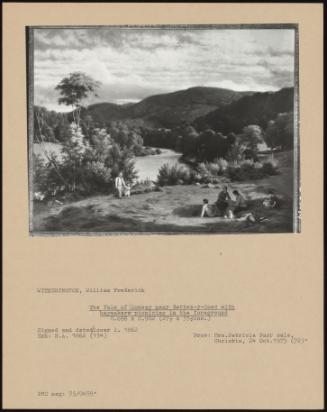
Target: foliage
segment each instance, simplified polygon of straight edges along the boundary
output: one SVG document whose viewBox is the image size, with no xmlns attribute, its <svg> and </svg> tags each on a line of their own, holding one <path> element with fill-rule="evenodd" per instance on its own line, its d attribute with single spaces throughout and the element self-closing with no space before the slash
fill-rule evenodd
<svg viewBox="0 0 327 412">
<path fill-rule="evenodd" d="M 143 145 L 143 140 L 139 130 L 134 127 L 130 127 L 127 122 L 121 121 L 110 122 L 108 127 L 108 131 L 111 137 L 120 147 L 129 149 L 136 155 L 141 154 Z"/>
<path fill-rule="evenodd" d="M 268 124 L 265 134 L 265 138 L 266 142 L 270 147 L 274 148 L 279 147 L 282 149 L 293 149 L 293 135 L 294 121 L 292 112 L 287 113 L 279 113 L 275 120 L 271 120 Z"/>
<path fill-rule="evenodd" d="M 184 155 L 191 155 L 197 153 L 199 148 L 199 134 L 195 129 L 195 128 L 191 126 L 187 126 L 184 130 L 181 130 L 181 132 L 182 138 L 180 144 L 180 149 Z"/>
<path fill-rule="evenodd" d="M 132 191 L 133 194 L 137 194 L 148 193 L 160 190 L 158 186 L 155 183 L 148 179 L 147 179 L 138 182 L 133 186 Z"/>
<path fill-rule="evenodd" d="M 175 150 L 182 151 L 182 136 L 180 128 L 173 129 L 157 128 L 143 128 L 141 132 L 143 139 L 145 145 L 154 147 L 167 148 Z"/>
<path fill-rule="evenodd" d="M 111 148 L 113 147 L 114 143 L 111 137 L 111 136 L 105 129 L 95 128 L 93 131 L 92 135 L 90 137 L 90 144 L 92 145 L 94 157 L 103 160 L 108 156 Z"/>
<path fill-rule="evenodd" d="M 240 164 L 236 166 L 234 165 L 229 167 L 227 171 L 228 175 L 232 181 L 239 181 L 254 180 L 263 178 L 269 176 L 278 174 L 278 169 L 276 165 L 270 162 L 266 162 L 262 164 L 262 167 L 257 167 L 256 163 L 246 160 Z"/>
<path fill-rule="evenodd" d="M 165 185 L 188 184 L 197 183 L 209 183 L 214 184 L 232 181 L 239 181 L 254 180 L 277 174 L 279 173 L 277 163 L 273 162 L 266 162 L 262 163 L 255 161 L 252 159 L 244 159 L 239 162 L 227 162 L 224 158 L 219 158 L 211 162 L 200 162 L 194 169 L 187 169 L 183 166 L 177 165 L 170 166 L 167 164 L 163 165 L 159 171 L 158 180 L 158 184 L 162 186 Z"/>
<path fill-rule="evenodd" d="M 199 131 L 203 131 L 209 128 L 222 133 L 226 134 L 233 132 L 237 134 L 241 133 L 244 127 L 253 124 L 259 125 L 262 129 L 266 129 L 269 120 L 274 119 L 281 112 L 293 112 L 294 100 L 294 88 L 284 88 L 276 92 L 258 92 L 243 97 L 229 104 L 220 107 L 216 110 L 212 111 L 206 115 L 195 120 L 193 126 Z"/>
<path fill-rule="evenodd" d="M 266 175 L 274 175 L 278 174 L 278 168 L 276 164 L 277 163 L 271 162 L 264 162 L 262 166 L 262 172 Z"/>
<path fill-rule="evenodd" d="M 259 143 L 263 143 L 263 133 L 261 127 L 257 125 L 249 125 L 245 127 L 244 127 L 239 137 L 240 141 L 241 144 L 244 145 L 245 150 L 248 150 L 255 154 L 258 150 L 257 148 Z"/>
<path fill-rule="evenodd" d="M 186 184 L 190 182 L 190 172 L 185 166 L 176 164 L 174 165 L 164 164 L 159 170 L 157 181 L 160 186 L 167 185 Z"/>
<path fill-rule="evenodd" d="M 117 118 L 120 120 L 105 119 L 101 122 L 94 112 L 82 108 L 83 101 L 89 96 L 96 93 L 99 83 L 84 73 L 75 72 L 64 78 L 56 87 L 60 94 L 59 103 L 74 106 L 75 110 L 69 114 L 56 113 L 40 107 L 34 107 L 34 137 L 36 141 L 60 141 L 62 145 L 62 159 L 59 164 L 53 155 L 49 155 L 47 164 L 39 157 L 34 157 L 33 166 L 35 188 L 50 197 L 58 194 L 77 193 L 89 194 L 111 190 L 116 176 L 122 171 L 126 182 L 134 182 L 137 176 L 133 157 L 160 153 L 160 149 L 154 149 L 143 145 L 173 149 L 181 152 L 185 161 L 196 166 L 192 170 L 180 165 L 169 166 L 165 163 L 158 172 L 158 185 L 190 184 L 195 182 L 204 183 L 216 183 L 224 179 L 239 180 L 257 179 L 278 173 L 277 165 L 267 162 L 262 164 L 256 160 L 257 144 L 263 142 L 263 136 L 271 147 L 291 148 L 293 143 L 293 121 L 292 108 L 286 113 L 276 114 L 276 102 L 280 102 L 281 96 L 288 99 L 292 94 L 290 90 L 274 94 L 254 94 L 255 98 L 248 96 L 214 112 L 217 119 L 210 113 L 205 119 L 212 119 L 206 123 L 196 122 L 192 125 L 181 121 L 170 129 L 149 127 L 143 120 Z M 248 104 L 254 101 L 258 116 L 245 106 L 244 100 Z M 236 116 L 239 108 L 243 114 L 240 122 Z M 268 124 L 264 133 L 262 128 Z M 260 107 L 266 103 L 268 107 Z"/>
<path fill-rule="evenodd" d="M 57 103 L 73 107 L 72 115 L 75 123 L 80 124 L 80 116 L 82 105 L 83 100 L 84 100 L 91 95 L 97 96 L 96 91 L 99 86 L 100 86 L 100 82 L 96 81 L 91 77 L 82 72 L 75 72 L 70 74 L 62 80 L 55 88 L 55 90 L 59 91 L 60 96 Z"/>
<path fill-rule="evenodd" d="M 95 191 L 99 191 L 108 190 L 112 181 L 111 169 L 109 168 L 100 160 L 96 161 L 93 160 L 86 163 L 84 170 L 84 192 L 91 193 Z"/>
<path fill-rule="evenodd" d="M 106 193 L 113 187 L 114 178 L 121 172 L 122 172 L 126 181 L 133 181 L 137 176 L 132 155 L 128 150 L 122 149 L 113 141 L 105 129 L 95 129 L 90 144 L 85 138 L 80 127 L 75 123 L 71 123 L 70 138 L 63 144 L 62 151 L 62 160 L 60 163 L 52 162 L 44 163 L 40 157 L 35 158 L 33 167 L 35 187 L 45 194 L 46 198 L 59 195 L 63 196 L 68 193 L 79 193 L 85 195 L 101 192 Z"/>
<path fill-rule="evenodd" d="M 61 97 L 58 100 L 59 104 L 64 104 L 68 106 L 72 106 L 76 108 L 81 105 L 82 100 L 86 99 L 89 95 L 94 94 L 96 95 L 96 90 L 99 86 L 100 82 L 96 81 L 89 76 L 84 73 L 80 72 L 75 72 L 70 74 L 61 81 L 55 88 L 55 89 L 59 91 Z"/>
<path fill-rule="evenodd" d="M 54 111 L 48 111 L 45 107 L 35 106 L 33 111 L 34 119 L 34 141 L 37 142 L 43 141 L 52 142 L 64 142 L 68 138 L 70 131 L 70 126 L 69 121 L 67 117 L 64 113 L 58 113 Z"/>
<path fill-rule="evenodd" d="M 227 137 L 220 133 L 210 129 L 208 129 L 201 133 L 198 139 L 198 143 L 199 149 L 198 148 L 199 158 L 210 161 L 218 157 L 225 157 L 228 152 L 230 145 L 230 141 Z"/>
<path fill-rule="evenodd" d="M 198 164 L 195 170 L 194 176 L 191 172 L 191 178 L 192 182 L 207 183 L 215 183 L 224 182 L 228 180 L 226 171 L 228 167 L 228 163 L 225 159 L 221 158 L 217 158 L 212 162 L 202 162 Z"/>
<path fill-rule="evenodd" d="M 215 159 L 214 162 L 215 163 L 218 165 L 221 172 L 225 172 L 227 170 L 228 166 L 229 165 L 227 160 L 223 158 L 217 158 L 219 159 Z"/>
<path fill-rule="evenodd" d="M 43 193 L 46 191 L 47 187 L 47 177 L 48 175 L 47 170 L 45 166 L 45 163 L 41 156 L 33 154 L 33 184 L 34 192 L 39 192 Z"/>
</svg>

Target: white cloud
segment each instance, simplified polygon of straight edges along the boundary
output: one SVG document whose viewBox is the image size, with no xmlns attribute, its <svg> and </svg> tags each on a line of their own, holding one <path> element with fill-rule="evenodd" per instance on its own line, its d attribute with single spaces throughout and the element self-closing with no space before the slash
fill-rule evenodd
<svg viewBox="0 0 327 412">
<path fill-rule="evenodd" d="M 66 74 L 75 71 L 83 71 L 102 82 L 104 88 L 108 85 L 115 85 L 115 98 L 111 99 L 107 94 L 107 100 L 136 99 L 134 92 L 135 87 L 150 91 L 159 88 L 166 92 L 199 85 L 223 87 L 238 90 L 250 90 L 259 91 L 277 89 L 293 85 L 294 47 L 294 30 L 253 29 L 249 30 L 230 30 L 152 29 L 102 29 L 35 29 L 34 73 L 36 89 L 35 96 L 37 101 L 48 99 L 47 104 L 56 105 L 56 97 L 51 91 Z M 48 89 L 48 96 L 38 94 L 41 89 Z M 130 96 L 126 96 L 126 84 L 131 86 Z M 125 92 L 119 96 L 119 88 Z"/>
</svg>

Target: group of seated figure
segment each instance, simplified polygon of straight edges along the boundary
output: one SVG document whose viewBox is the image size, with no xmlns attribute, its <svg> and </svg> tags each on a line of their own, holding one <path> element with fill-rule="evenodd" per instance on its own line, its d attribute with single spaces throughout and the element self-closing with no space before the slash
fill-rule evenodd
<svg viewBox="0 0 327 412">
<path fill-rule="evenodd" d="M 248 205 L 246 200 L 244 196 L 237 190 L 232 190 L 233 199 L 228 190 L 228 186 L 224 186 L 222 190 L 218 195 L 218 198 L 216 202 L 210 205 L 208 199 L 203 199 L 203 204 L 201 213 L 201 217 L 215 217 L 219 216 L 228 219 L 233 219 L 255 221 L 256 219 L 254 213 L 248 210 Z M 263 207 L 268 208 L 277 208 L 279 205 L 279 199 L 271 189 L 268 195 L 262 202 Z"/>
</svg>

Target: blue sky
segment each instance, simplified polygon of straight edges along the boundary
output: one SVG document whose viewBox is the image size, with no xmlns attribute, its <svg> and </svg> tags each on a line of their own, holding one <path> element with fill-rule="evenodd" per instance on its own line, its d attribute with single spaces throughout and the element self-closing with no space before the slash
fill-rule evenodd
<svg viewBox="0 0 327 412">
<path fill-rule="evenodd" d="M 294 86 L 294 29 L 199 29 L 181 28 L 177 29 L 131 28 L 114 28 L 52 29 L 34 29 L 34 59 L 35 103 L 54 110 L 63 111 L 72 109 L 58 105 L 54 88 L 63 77 L 74 71 L 83 71 L 102 83 L 98 98 L 86 102 L 105 101 L 121 103 L 138 101 L 150 95 L 174 91 L 196 86 L 222 87 L 235 90 L 272 91 L 285 87 Z"/>
</svg>

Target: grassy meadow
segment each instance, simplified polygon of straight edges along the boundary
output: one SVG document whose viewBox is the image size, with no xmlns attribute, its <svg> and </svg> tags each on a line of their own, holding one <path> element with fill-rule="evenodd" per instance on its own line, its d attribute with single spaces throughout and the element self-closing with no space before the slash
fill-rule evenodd
<svg viewBox="0 0 327 412">
<path fill-rule="evenodd" d="M 221 217 L 205 218 L 200 218 L 203 197 L 209 199 L 210 203 L 216 201 L 220 189 L 222 184 L 211 185 L 201 184 L 165 186 L 156 191 L 147 193 L 133 194 L 128 198 L 119 199 L 113 194 L 93 196 L 75 201 L 70 201 L 60 204 L 54 201 L 46 203 L 34 202 L 33 221 L 34 233 L 56 232 L 61 233 L 79 233 L 106 232 L 139 233 L 145 232 L 160 233 L 277 233 L 293 231 L 293 171 L 292 150 L 275 155 L 279 163 L 280 174 L 255 181 L 241 182 L 233 182 L 228 184 L 230 191 L 236 189 L 245 195 L 248 202 L 248 209 L 266 218 L 264 222 L 258 223 L 225 219 Z M 280 209 L 266 209 L 262 206 L 262 202 L 271 188 L 283 199 Z"/>
</svg>

